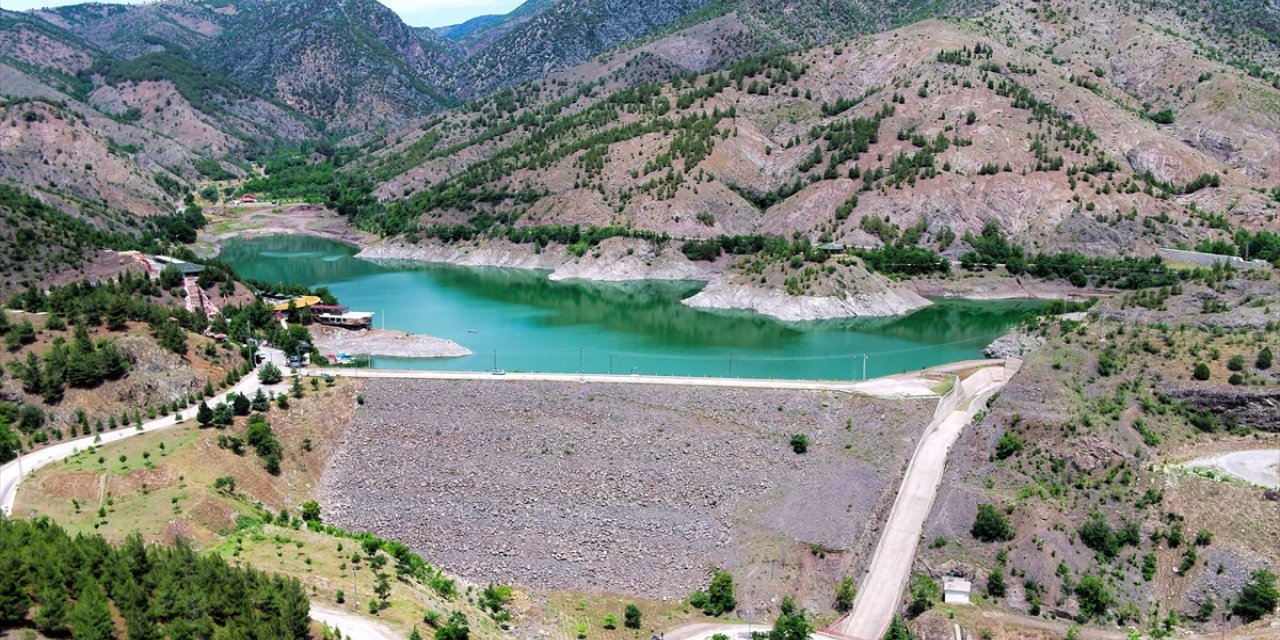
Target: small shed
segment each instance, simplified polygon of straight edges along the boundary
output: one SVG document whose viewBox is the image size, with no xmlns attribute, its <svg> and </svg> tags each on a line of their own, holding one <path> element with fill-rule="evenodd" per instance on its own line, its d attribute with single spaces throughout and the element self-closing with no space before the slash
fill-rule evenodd
<svg viewBox="0 0 1280 640">
<path fill-rule="evenodd" d="M 959 577 L 949 576 L 944 578 L 943 582 L 944 592 L 944 603 L 951 604 L 970 604 L 971 583 Z"/>
<path fill-rule="evenodd" d="M 846 249 L 845 245 L 832 242 L 820 244 L 815 248 L 822 250 L 835 253 L 844 252 Z"/>
</svg>

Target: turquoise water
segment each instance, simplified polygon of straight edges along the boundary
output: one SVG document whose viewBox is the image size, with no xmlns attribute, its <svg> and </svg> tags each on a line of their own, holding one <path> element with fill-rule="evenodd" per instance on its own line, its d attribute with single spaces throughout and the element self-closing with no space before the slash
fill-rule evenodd
<svg viewBox="0 0 1280 640">
<path fill-rule="evenodd" d="M 598 283 L 549 281 L 544 272 L 399 263 L 374 263 L 354 258 L 354 247 L 308 236 L 271 236 L 257 239 L 228 241 L 220 255 L 246 278 L 327 287 L 350 309 L 375 312 L 375 326 L 452 339 L 475 352 L 471 357 L 444 359 L 374 358 L 374 367 L 476 370 L 498 367 L 511 371 L 622 373 L 810 379 L 861 379 L 864 361 L 869 378 L 981 356 L 981 349 L 1041 303 L 1030 301 L 943 301 L 904 317 L 788 324 L 750 313 L 695 310 L 679 303 L 703 285 L 685 282 Z"/>
</svg>

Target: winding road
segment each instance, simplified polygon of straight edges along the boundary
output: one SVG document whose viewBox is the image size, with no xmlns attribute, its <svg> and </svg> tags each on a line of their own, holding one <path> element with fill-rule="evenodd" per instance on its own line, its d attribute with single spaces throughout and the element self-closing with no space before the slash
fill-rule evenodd
<svg viewBox="0 0 1280 640">
<path fill-rule="evenodd" d="M 28 453 L 0 467 L 0 511 L 6 516 L 12 515 L 18 486 L 23 478 L 40 468 L 93 446 L 120 441 L 141 434 L 169 429 L 182 423 L 171 415 L 144 423 L 140 428 L 123 428 L 117 431 L 88 436 L 48 446 Z M 343 636 L 355 640 L 400 640 L 400 636 L 386 625 L 323 603 L 311 602 L 310 618 L 342 631 Z M 210 399 L 211 404 L 224 401 L 232 393 L 255 394 L 260 388 L 268 391 L 287 391 L 287 382 L 276 385 L 262 385 L 255 373 L 246 376 L 230 389 Z M 267 360 L 281 366 L 285 363 L 285 356 L 276 349 L 263 348 Z M 183 415 L 189 419 L 194 413 L 188 408 Z"/>
</svg>

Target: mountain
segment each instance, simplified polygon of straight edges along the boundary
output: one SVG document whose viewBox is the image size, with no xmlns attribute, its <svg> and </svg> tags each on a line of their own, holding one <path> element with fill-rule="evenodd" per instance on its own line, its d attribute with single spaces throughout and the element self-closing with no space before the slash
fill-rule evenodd
<svg viewBox="0 0 1280 640">
<path fill-rule="evenodd" d="M 561 0 L 528 0 L 507 14 L 478 16 L 463 23 L 439 28 L 434 31 L 440 35 L 452 41 L 465 41 L 472 43 L 466 48 L 475 48 L 475 43 L 486 39 L 490 41 L 531 18 L 543 10 L 555 4 Z"/>
<path fill-rule="evenodd" d="M 445 74 L 458 62 L 448 42 L 429 31 L 417 31 L 405 25 L 392 11 L 372 0 L 314 0 L 211 2 L 177 0 L 140 5 L 75 5 L 42 11 L 35 14 L 120 58 L 131 58 L 147 53 L 165 52 L 193 62 L 273 98 L 309 116 L 323 120 L 332 131 L 357 131 L 384 121 L 402 122 L 409 117 L 453 104 L 448 91 L 440 86 Z"/>
<path fill-rule="evenodd" d="M 1274 229 L 1280 173 L 1280 83 L 1273 63 L 1278 47 L 1255 28 L 1243 26 L 1232 5 L 1193 14 L 1177 3 L 1122 2 L 1095 9 L 1075 0 L 1060 0 L 1039 8 L 1006 1 L 968 19 L 918 22 L 903 28 L 793 53 L 750 58 L 724 71 L 638 85 L 621 79 L 640 68 L 670 63 L 716 21 L 703 22 L 604 56 L 589 64 L 510 90 L 383 139 L 362 168 L 382 183 L 376 192 L 389 206 L 358 219 L 391 234 L 411 230 L 416 237 L 473 237 L 505 226 L 578 225 L 695 237 L 752 234 L 807 237 L 857 246 L 879 246 L 907 235 L 954 259 L 973 245 L 955 240 L 993 224 L 1032 251 L 1074 250 L 1094 255 L 1150 255 L 1158 248 L 1227 238 L 1234 229 Z M 719 20 L 740 19 L 745 3 Z"/>
</svg>

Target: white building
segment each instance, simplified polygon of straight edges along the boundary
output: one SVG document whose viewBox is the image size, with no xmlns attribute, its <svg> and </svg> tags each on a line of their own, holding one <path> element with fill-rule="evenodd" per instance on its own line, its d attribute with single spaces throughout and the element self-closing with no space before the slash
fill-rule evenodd
<svg viewBox="0 0 1280 640">
<path fill-rule="evenodd" d="M 949 576 L 944 578 L 943 584 L 944 588 L 944 603 L 949 604 L 970 604 L 971 582 L 958 577 Z"/>
</svg>

